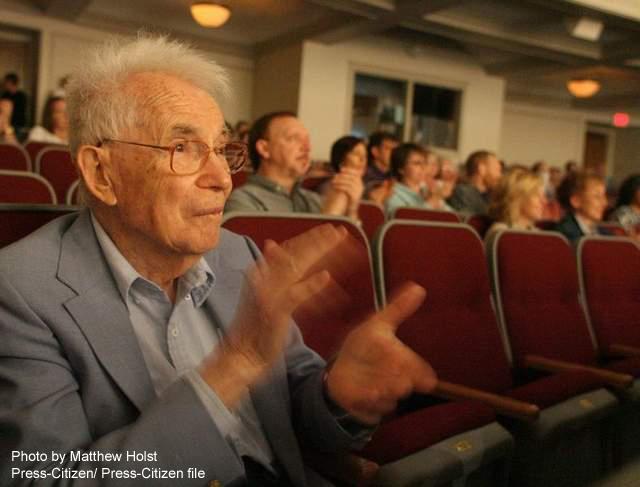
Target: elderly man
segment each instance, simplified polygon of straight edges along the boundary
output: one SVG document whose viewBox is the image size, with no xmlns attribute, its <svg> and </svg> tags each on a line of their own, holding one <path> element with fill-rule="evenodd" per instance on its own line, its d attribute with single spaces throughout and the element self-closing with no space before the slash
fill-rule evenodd
<svg viewBox="0 0 640 487">
<path fill-rule="evenodd" d="M 72 149 L 89 208 L 57 220 L 0 253 L 0 485 L 26 485 L 38 478 L 37 485 L 217 485 L 324 485 L 321 478 L 303 465 L 300 447 L 332 452 L 361 445 L 381 416 L 392 409 L 397 399 L 415 390 L 428 392 L 436 382 L 431 368 L 394 337 L 397 325 L 420 304 L 425 291 L 410 284 L 388 306 L 354 329 L 329 367 L 303 343 L 290 314 L 324 288 L 330 278 L 322 263 L 346 241 L 345 233 L 330 226 L 319 227 L 283 245 L 268 243 L 261 258 L 251 241 L 220 229 L 223 206 L 231 188 L 230 173 L 243 165 L 243 147 L 228 141 L 217 99 L 224 90 L 224 72 L 203 55 L 165 38 L 142 36 L 137 39 L 104 45 L 73 76 L 68 91 Z"/>
<path fill-rule="evenodd" d="M 342 215 L 358 220 L 358 207 L 363 191 L 363 184 L 361 175 L 357 170 L 345 167 L 333 177 L 330 187 L 323 199 L 318 194 L 301 187 L 301 180 L 310 168 L 310 139 L 308 131 L 299 119 L 291 112 L 282 111 L 266 114 L 254 122 L 249 133 L 249 153 L 255 173 L 248 178 L 247 183 L 233 191 L 225 207 L 226 211 L 261 211 L 321 213 L 329 215 Z"/>
<path fill-rule="evenodd" d="M 494 154 L 488 151 L 482 150 L 471 153 L 466 161 L 465 166 L 468 178 L 468 182 L 458 184 L 448 202 L 453 209 L 459 212 L 470 215 L 475 214 L 487 214 L 489 197 L 491 192 L 498 184 L 502 176 L 502 166 L 500 162 Z"/>
</svg>

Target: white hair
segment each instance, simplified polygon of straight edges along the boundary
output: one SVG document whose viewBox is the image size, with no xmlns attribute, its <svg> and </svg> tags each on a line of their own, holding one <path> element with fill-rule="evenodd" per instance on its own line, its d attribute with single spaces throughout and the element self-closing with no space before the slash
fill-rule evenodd
<svg viewBox="0 0 640 487">
<path fill-rule="evenodd" d="M 139 109 L 123 89 L 123 83 L 134 74 L 151 72 L 164 73 L 180 78 L 207 92 L 215 99 L 229 95 L 228 75 L 225 70 L 203 53 L 180 41 L 171 40 L 166 36 L 141 33 L 134 39 L 111 39 L 88 53 L 87 57 L 72 74 L 66 93 L 70 130 L 70 148 L 74 158 L 79 147 L 84 144 L 95 144 L 105 138 L 117 138 L 122 130 L 134 126 Z"/>
</svg>

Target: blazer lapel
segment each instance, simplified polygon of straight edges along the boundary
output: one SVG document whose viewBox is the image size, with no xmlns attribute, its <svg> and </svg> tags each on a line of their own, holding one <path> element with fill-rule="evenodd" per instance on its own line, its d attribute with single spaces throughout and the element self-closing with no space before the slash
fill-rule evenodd
<svg viewBox="0 0 640 487">
<path fill-rule="evenodd" d="M 82 212 L 63 237 L 57 278 L 75 291 L 77 295 L 63 304 L 85 335 L 98 359 L 115 382 L 138 409 L 142 410 L 156 395 L 124 303 L 102 254 L 91 223 L 89 210 Z"/>
<path fill-rule="evenodd" d="M 268 379 L 259 385 L 250 389 L 250 395 L 261 425 L 277 459 L 287 472 L 294 485 L 306 485 L 303 462 L 295 435 L 290 421 L 281 418 L 290 418 L 290 412 L 288 396 L 288 386 L 285 365 L 283 360 L 277 362 Z M 206 303 L 209 310 L 224 335 L 227 331 L 234 317 L 243 282 L 245 269 L 237 269 L 228 267 L 218 252 L 214 251 L 208 258 L 211 267 L 216 277 L 216 283 Z"/>
</svg>

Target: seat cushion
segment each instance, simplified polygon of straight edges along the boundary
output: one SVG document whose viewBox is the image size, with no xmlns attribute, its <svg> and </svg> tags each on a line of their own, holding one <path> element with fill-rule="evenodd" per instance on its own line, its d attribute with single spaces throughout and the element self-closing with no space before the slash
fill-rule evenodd
<svg viewBox="0 0 640 487">
<path fill-rule="evenodd" d="M 433 445 L 447 438 L 487 425 L 495 420 L 495 415 L 492 409 L 477 401 L 460 401 L 431 406 L 399 417 L 395 417 L 384 422 L 378 427 L 371 441 L 360 454 L 364 457 L 382 465 L 392 462 Z"/>
<path fill-rule="evenodd" d="M 507 391 L 506 395 L 516 399 L 532 403 L 544 408 L 552 406 L 577 395 L 597 389 L 606 386 L 605 382 L 591 374 L 583 371 L 572 371 L 568 372 L 559 373 L 538 379 L 528 384 Z"/>
</svg>

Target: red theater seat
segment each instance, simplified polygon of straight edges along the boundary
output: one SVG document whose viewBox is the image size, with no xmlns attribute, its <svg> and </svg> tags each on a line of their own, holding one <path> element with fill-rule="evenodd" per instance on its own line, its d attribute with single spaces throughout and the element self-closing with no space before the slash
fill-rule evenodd
<svg viewBox="0 0 640 487">
<path fill-rule="evenodd" d="M 451 384 L 473 389 L 461 391 L 460 397 L 477 398 L 503 416 L 534 420 L 536 411 L 540 411 L 540 418 L 533 423 L 505 420 L 516 439 L 515 461 L 519 464 L 517 485 L 564 485 L 564 478 L 575 475 L 581 481 L 591 477 L 590 465 L 585 467 L 579 456 L 560 460 L 553 449 L 546 451 L 548 444 L 560 444 L 566 447 L 599 429 L 601 417 L 612 412 L 617 403 L 614 397 L 602 388 L 605 382 L 587 373 L 569 372 L 516 383 L 508 355 L 509 347 L 500 331 L 491 298 L 491 287 L 482 241 L 468 225 L 395 220 L 382 227 L 375 247 L 377 276 L 383 302 L 389 294 L 407 280 L 416 282 L 427 290 L 427 297 L 418 311 L 399 327 L 398 336 L 431 364 L 446 387 L 435 391 L 445 396 L 457 393 Z M 579 402 L 592 397 L 595 405 L 593 412 L 585 413 Z M 561 467 L 568 462 L 573 470 L 569 474 Z M 576 422 L 581 422 L 581 428 L 570 429 Z M 516 399 L 527 403 L 510 403 L 508 399 Z M 605 459 L 608 452 L 602 451 L 601 460 Z M 595 452 L 600 448 L 595 441 Z M 490 393 L 483 397 L 480 393 Z"/>
<path fill-rule="evenodd" d="M 403 219 L 438 222 L 460 223 L 460 218 L 457 213 L 450 211 L 436 210 L 413 207 L 399 207 L 393 212 L 392 219 Z"/>
<path fill-rule="evenodd" d="M 76 210 L 77 208 L 54 205 L 3 204 L 0 204 L 0 248 L 10 244 L 26 236 L 36 230 L 43 225 L 58 217 Z"/>
<path fill-rule="evenodd" d="M 37 174 L 25 171 L 6 171 L 0 170 L 0 203 L 21 203 L 44 204 L 57 204 L 57 198 L 51 184 L 45 179 Z"/>
<path fill-rule="evenodd" d="M 372 440 L 361 454 L 367 458 L 383 464 L 379 473 L 379 479 L 387 479 L 385 485 L 412 485 L 416 481 L 427 478 L 442 479 L 444 483 L 464 476 L 456 446 L 456 440 L 471 445 L 479 452 L 486 452 L 486 457 L 480 462 L 483 466 L 508 458 L 511 450 L 511 437 L 494 422 L 495 415 L 489 407 L 470 401 L 432 406 L 389 418 L 378 429 Z M 326 301 L 321 304 L 327 308 L 322 320 L 303 310 L 296 313 L 295 318 L 303 334 L 306 344 L 328 359 L 338 348 L 343 338 L 359 321 L 376 307 L 376 303 L 370 263 L 367 239 L 360 229 L 347 218 L 314 215 L 259 213 L 234 213 L 225 217 L 223 225 L 226 229 L 250 236 L 261 249 L 268 238 L 281 242 L 322 223 L 328 223 L 345 226 L 359 246 L 360 258 L 350 258 L 346 266 L 356 265 L 356 272 L 336 276 L 337 282 L 351 300 L 347 308 Z M 443 465 L 440 456 L 440 451 L 447 451 L 448 458 Z M 355 260 L 365 263 L 364 267 L 358 266 Z"/>
<path fill-rule="evenodd" d="M 362 224 L 362 228 L 370 241 L 372 241 L 377 231 L 385 221 L 385 215 L 382 206 L 374 202 L 366 201 L 361 201 L 358 208 L 358 216 Z"/>
<path fill-rule="evenodd" d="M 14 144 L 4 143 L 0 143 L 0 170 L 27 171 L 31 171 L 31 160 L 28 154 L 22 146 Z"/>
<path fill-rule="evenodd" d="M 590 321 L 602 350 L 609 355 L 624 355 L 623 347 L 636 347 L 640 356 L 640 247 L 632 240 L 624 238 L 607 238 L 590 236 L 582 238 L 579 242 L 577 251 L 581 289 Z M 633 350 L 627 350 L 627 354 L 633 354 Z"/>
<path fill-rule="evenodd" d="M 41 150 L 36 160 L 36 172 L 41 175 L 49 181 L 55 190 L 58 201 L 65 202 L 67 193 L 72 184 L 79 178 L 75 167 L 72 161 L 70 152 L 66 148 L 54 147 L 48 147 Z"/>
</svg>

